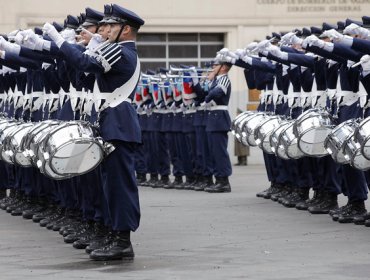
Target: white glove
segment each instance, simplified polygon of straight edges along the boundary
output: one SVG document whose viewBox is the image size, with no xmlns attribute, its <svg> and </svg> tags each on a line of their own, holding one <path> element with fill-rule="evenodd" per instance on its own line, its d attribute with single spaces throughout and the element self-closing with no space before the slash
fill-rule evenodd
<svg viewBox="0 0 370 280">
<path fill-rule="evenodd" d="M 239 56 L 235 53 L 231 51 L 230 51 L 225 55 L 228 57 L 234 58 L 235 60 L 240 58 L 239 57 Z"/>
<path fill-rule="evenodd" d="M 234 65 L 236 61 L 236 58 L 228 56 L 224 56 L 222 60 L 222 61 L 233 64 Z"/>
<path fill-rule="evenodd" d="M 242 60 L 247 63 L 247 64 L 252 65 L 252 57 L 251 57 L 247 55 L 243 57 Z"/>
<path fill-rule="evenodd" d="M 55 43 L 60 49 L 61 46 L 65 41 L 62 36 L 58 33 L 54 26 L 49 23 L 45 23 L 42 29 L 44 33 L 48 35 Z"/>
<path fill-rule="evenodd" d="M 361 63 L 362 68 L 364 72 L 366 72 L 370 71 L 370 55 L 365 55 L 363 56 L 362 56 L 359 62 Z"/>
<path fill-rule="evenodd" d="M 1 35 L 0 38 L 0 50 L 3 50 L 10 53 L 19 54 L 20 50 L 20 46 L 17 45 L 9 42 L 5 40 Z"/>
<path fill-rule="evenodd" d="M 257 45 L 258 51 L 262 51 L 264 50 L 271 45 L 270 41 L 266 39 L 267 40 L 264 40 L 258 43 Z"/>
<path fill-rule="evenodd" d="M 235 51 L 235 55 L 237 55 L 238 59 L 240 59 L 245 56 L 247 52 L 246 49 L 238 49 Z"/>
<path fill-rule="evenodd" d="M 334 29 L 331 29 L 329 30 L 324 31 L 320 37 L 329 37 L 331 40 L 336 41 L 336 42 L 341 40 L 341 39 L 345 36 Z"/>
<path fill-rule="evenodd" d="M 199 82 L 198 74 L 196 70 L 195 69 L 191 69 L 193 70 L 189 72 L 190 75 L 192 79 L 193 83 L 194 86 L 198 84 Z"/>
<path fill-rule="evenodd" d="M 91 38 L 89 43 L 87 47 L 90 50 L 94 50 L 99 45 L 103 42 L 103 39 L 101 35 L 97 34 L 93 34 L 92 38 Z"/>
<path fill-rule="evenodd" d="M 75 37 L 76 39 L 76 35 L 75 30 L 71 29 L 66 29 L 62 31 L 61 31 L 60 35 L 61 35 L 63 39 L 69 43 L 75 44 L 74 43 L 76 42 Z"/>
<path fill-rule="evenodd" d="M 221 49 L 221 50 L 217 52 L 217 54 L 226 55 L 229 53 L 229 49 L 228 48 L 225 48 Z"/>
<path fill-rule="evenodd" d="M 43 48 L 45 40 L 42 39 L 31 30 L 25 30 L 27 31 L 22 31 L 17 34 L 16 37 L 16 42 L 20 45 L 30 49 L 35 50 L 41 51 Z M 17 40 L 19 40 L 22 36 L 22 40 L 18 43 Z"/>
<path fill-rule="evenodd" d="M 252 42 L 250 43 L 246 46 L 246 50 L 248 51 L 252 51 L 253 50 L 257 47 L 258 43 L 256 42 Z"/>
<path fill-rule="evenodd" d="M 369 37 L 370 33 L 367 29 L 364 28 L 359 26 L 359 25 L 352 23 L 343 30 L 343 34 L 351 35 L 355 35 L 363 39 L 367 39 Z"/>
<path fill-rule="evenodd" d="M 295 34 L 294 32 L 288 32 L 288 33 L 282 36 L 281 38 L 281 42 L 287 44 L 291 44 L 291 38 L 296 35 Z"/>
<path fill-rule="evenodd" d="M 295 35 L 294 34 L 291 38 L 290 43 L 293 45 L 302 45 L 303 41 L 304 40 Z"/>
<path fill-rule="evenodd" d="M 310 39 L 308 44 L 311 46 L 315 46 L 320 48 L 324 48 L 325 44 L 325 42 L 324 41 L 320 39 L 315 36 Z M 313 35 L 309 36 L 310 37 Z"/>
</svg>

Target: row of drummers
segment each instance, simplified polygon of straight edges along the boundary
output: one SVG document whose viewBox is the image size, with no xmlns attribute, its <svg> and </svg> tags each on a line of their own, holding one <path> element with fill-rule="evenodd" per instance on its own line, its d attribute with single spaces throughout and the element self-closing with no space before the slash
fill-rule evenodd
<svg viewBox="0 0 370 280">
<path fill-rule="evenodd" d="M 69 121 L 47 120 L 36 122 L 24 122 L 19 120 L 0 117 L 0 159 L 6 163 L 23 167 L 37 167 L 41 173 L 53 179 L 58 180 L 70 178 L 87 173 L 96 167 L 102 160 L 106 154 L 112 151 L 113 146 L 102 140 L 98 135 L 95 128 L 89 123 L 85 121 Z"/>
<path fill-rule="evenodd" d="M 287 117 L 276 115 L 271 112 L 258 112 L 246 111 L 236 117 L 232 123 L 232 133 L 239 142 L 247 146 L 257 146 L 265 152 L 269 154 L 274 154 L 282 159 L 298 159 L 305 156 L 316 157 L 323 157 L 330 154 L 334 161 L 340 164 L 348 164 L 357 169 L 365 171 L 370 169 L 370 117 L 363 119 L 351 119 L 336 126 L 335 121 L 328 111 L 318 108 L 313 108 L 304 112 L 296 119 L 291 119 Z"/>
</svg>

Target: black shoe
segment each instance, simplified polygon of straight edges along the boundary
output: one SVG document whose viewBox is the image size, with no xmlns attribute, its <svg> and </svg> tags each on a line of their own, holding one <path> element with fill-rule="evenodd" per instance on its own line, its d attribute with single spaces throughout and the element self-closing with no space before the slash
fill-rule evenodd
<svg viewBox="0 0 370 280">
<path fill-rule="evenodd" d="M 170 180 L 168 175 L 162 175 L 160 180 L 159 180 L 152 184 L 151 185 L 152 188 L 163 188 L 161 187 L 168 186 L 170 184 Z"/>
<path fill-rule="evenodd" d="M 201 179 L 201 177 L 199 176 L 195 176 L 191 178 L 193 179 L 191 180 L 185 185 L 184 186 L 184 190 L 194 190 L 195 185 L 199 183 L 200 183 Z"/>
<path fill-rule="evenodd" d="M 85 222 L 80 225 L 79 230 L 64 237 L 64 242 L 70 244 L 68 243 L 73 243 L 78 240 L 87 236 L 91 236 L 93 234 L 94 230 L 94 224 L 91 222 Z"/>
<path fill-rule="evenodd" d="M 0 202 L 3 198 L 4 200 L 7 196 L 7 189 L 2 189 L 4 188 L 0 189 Z"/>
<path fill-rule="evenodd" d="M 184 182 L 181 184 L 176 185 L 174 188 L 180 190 L 186 189 L 185 188 L 186 186 L 192 183 L 194 183 L 192 182 L 196 179 L 192 176 L 186 176 L 185 182 Z"/>
<path fill-rule="evenodd" d="M 338 222 L 341 223 L 351 223 L 353 222 L 355 217 L 364 216 L 365 216 L 367 212 L 366 210 L 364 201 L 353 201 L 349 203 L 351 205 L 346 209 L 348 210 L 339 215 Z"/>
<path fill-rule="evenodd" d="M 278 201 L 279 198 L 287 196 L 288 194 L 292 192 L 292 187 L 286 185 L 284 186 L 283 186 L 276 191 L 276 193 L 270 195 L 270 199 L 273 201 Z"/>
<path fill-rule="evenodd" d="M 204 189 L 204 191 L 211 193 L 222 193 L 226 192 L 227 193 L 231 192 L 231 187 L 229 182 L 228 177 L 217 177 L 216 179 L 216 183 L 213 185 Z"/>
<path fill-rule="evenodd" d="M 311 214 L 328 214 L 330 210 L 338 209 L 337 194 L 328 192 L 325 192 L 324 195 L 322 202 L 320 203 L 309 207 L 308 210 Z"/>
<path fill-rule="evenodd" d="M 168 189 L 174 189 L 176 185 L 182 184 L 183 183 L 182 178 L 182 176 L 175 176 L 175 178 L 173 182 L 171 183 L 170 181 L 170 183 L 163 186 L 163 188 Z"/>
<path fill-rule="evenodd" d="M 159 180 L 158 178 L 158 174 L 150 174 L 150 178 L 148 182 L 147 181 L 147 186 L 150 187 L 154 186 L 152 185 L 157 185 Z"/>
<path fill-rule="evenodd" d="M 104 248 L 106 246 L 112 242 L 114 238 L 114 234 L 111 232 L 107 232 L 105 236 L 101 238 L 97 238 L 94 240 L 90 241 L 90 244 L 86 247 L 85 252 L 89 254 L 95 250 Z"/>
<path fill-rule="evenodd" d="M 306 201 L 309 197 L 309 188 L 301 188 L 296 191 L 296 195 L 295 196 L 285 200 L 282 204 L 286 207 L 291 208 L 296 207 L 296 206 L 298 203 Z"/>
<path fill-rule="evenodd" d="M 350 203 L 347 203 L 347 204 L 336 209 L 331 210 L 329 211 L 329 215 L 331 216 L 333 221 L 338 221 L 340 215 L 341 215 L 347 211 L 351 206 Z"/>
<path fill-rule="evenodd" d="M 205 188 L 209 188 L 212 187 L 214 183 L 213 182 L 212 176 L 203 176 L 201 181 L 198 184 L 194 185 L 194 191 L 204 191 Z"/>
<path fill-rule="evenodd" d="M 112 242 L 103 248 L 94 250 L 90 254 L 90 259 L 98 261 L 123 260 L 121 259 L 128 260 L 134 260 L 134 253 L 130 239 L 125 233 L 115 233 Z"/>
<path fill-rule="evenodd" d="M 262 193 L 262 197 L 265 199 L 271 199 L 271 195 L 275 194 L 279 192 L 280 192 L 280 191 L 283 186 L 281 184 L 273 183 L 272 183 L 269 189 L 268 189 L 263 192 Z"/>
<path fill-rule="evenodd" d="M 108 232 L 106 228 L 103 224 L 99 223 L 95 223 L 94 226 L 92 234 L 87 234 L 83 236 L 82 236 L 77 240 L 73 242 L 73 247 L 77 249 L 84 249 L 92 243 L 102 239 L 108 234 Z"/>
<path fill-rule="evenodd" d="M 355 217 L 353 220 L 353 223 L 357 225 L 364 225 L 367 220 L 370 220 L 370 212 L 369 212 L 364 215 Z"/>
<path fill-rule="evenodd" d="M 32 217 L 33 222 L 38 223 L 42 220 L 54 214 L 56 210 L 56 206 L 51 204 L 52 205 L 48 205 L 46 209 L 44 211 L 36 212 Z"/>
<path fill-rule="evenodd" d="M 285 191 L 281 193 L 280 194 L 280 195 L 277 200 L 278 203 L 282 204 L 284 200 L 289 199 L 290 199 L 290 197 L 294 196 L 296 192 L 298 189 L 298 187 L 294 186 L 290 187 L 287 187 Z"/>
<path fill-rule="evenodd" d="M 322 202 L 323 195 L 323 191 L 319 190 L 315 190 L 314 193 L 313 197 L 304 201 L 297 203 L 295 207 L 298 210 L 306 210 L 311 206 L 313 206 Z"/>
<path fill-rule="evenodd" d="M 137 181 L 137 185 L 143 187 L 147 186 L 147 183 L 146 174 L 137 173 L 136 178 Z"/>
</svg>

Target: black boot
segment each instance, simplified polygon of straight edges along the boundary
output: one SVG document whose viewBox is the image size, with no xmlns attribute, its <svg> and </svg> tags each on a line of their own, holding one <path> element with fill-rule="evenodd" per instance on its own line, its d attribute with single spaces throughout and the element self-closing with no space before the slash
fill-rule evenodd
<svg viewBox="0 0 370 280">
<path fill-rule="evenodd" d="M 111 232 L 107 231 L 105 235 L 102 236 L 102 238 L 98 238 L 94 240 L 91 240 L 89 245 L 86 247 L 85 252 L 89 254 L 95 250 L 104 248 L 106 246 L 112 242 L 114 238 L 114 236 L 113 232 Z"/>
<path fill-rule="evenodd" d="M 169 185 L 170 184 L 170 180 L 168 175 L 161 175 L 161 179 L 156 182 L 157 183 L 151 184 L 152 189 L 153 188 L 161 188 L 165 186 L 165 185 Z"/>
<path fill-rule="evenodd" d="M 113 236 L 112 242 L 103 248 L 95 250 L 90 253 L 90 259 L 98 261 L 120 260 L 122 259 L 129 260 L 133 260 L 134 256 L 134 253 L 130 239 L 130 232 L 115 232 Z"/>
<path fill-rule="evenodd" d="M 183 183 L 182 178 L 182 176 L 175 176 L 175 178 L 173 182 L 168 184 L 169 185 L 164 185 L 163 188 L 168 189 L 173 189 L 178 185 L 179 185 Z"/>
<path fill-rule="evenodd" d="M 364 215 L 355 217 L 353 220 L 353 223 L 357 225 L 364 225 L 369 219 L 370 221 L 370 212 L 369 212 Z"/>
<path fill-rule="evenodd" d="M 272 194 L 279 192 L 279 188 L 283 187 L 279 184 L 273 183 L 271 183 L 270 187 L 267 189 L 263 191 L 256 194 L 256 197 L 264 198 L 266 199 L 270 199 Z"/>
<path fill-rule="evenodd" d="M 323 201 L 320 203 L 309 207 L 308 210 L 311 214 L 328 214 L 330 210 L 338 209 L 337 194 L 325 191 L 323 198 Z"/>
<path fill-rule="evenodd" d="M 201 177 L 197 175 L 195 176 L 194 176 L 192 181 L 185 185 L 184 186 L 184 190 L 194 190 L 195 185 L 199 183 L 200 183 Z"/>
<path fill-rule="evenodd" d="M 77 249 L 86 249 L 86 247 L 90 245 L 93 242 L 97 242 L 95 241 L 102 240 L 108 233 L 108 232 L 106 228 L 103 224 L 99 223 L 95 223 L 93 233 L 91 234 L 86 235 L 77 240 L 73 243 L 73 247 Z"/>
<path fill-rule="evenodd" d="M 347 208 L 347 211 L 343 212 L 340 216 L 339 214 L 338 222 L 341 223 L 351 223 L 353 222 L 355 217 L 363 216 L 366 215 L 367 211 L 365 207 L 365 205 L 364 201 L 360 200 L 361 201 L 352 201 L 349 203 L 350 205 L 351 206 Z"/>
<path fill-rule="evenodd" d="M 348 210 L 351 206 L 349 202 L 347 204 L 343 206 L 336 209 L 334 209 L 329 211 L 329 215 L 331 216 L 333 221 L 338 221 L 339 217 L 340 216 L 344 213 L 348 211 Z"/>
<path fill-rule="evenodd" d="M 216 193 L 231 192 L 231 187 L 229 182 L 228 177 L 216 177 L 216 183 L 213 185 L 204 189 L 204 191 L 211 193 Z"/>
<path fill-rule="evenodd" d="M 282 195 L 277 199 L 278 203 L 282 204 L 286 199 L 289 199 L 296 194 L 296 193 L 299 188 L 295 186 L 289 188 L 287 188 L 286 192 L 280 194 Z"/>
<path fill-rule="evenodd" d="M 203 176 L 201 181 L 196 185 L 194 187 L 194 191 L 204 191 L 205 188 L 208 188 L 212 187 L 213 183 L 213 181 L 212 176 Z"/>
<path fill-rule="evenodd" d="M 179 190 L 183 190 L 185 187 L 186 186 L 192 183 L 193 183 L 194 179 L 195 180 L 193 176 L 186 176 L 185 182 L 184 182 L 181 184 L 175 186 L 174 188 Z"/>
<path fill-rule="evenodd" d="M 137 173 L 136 177 L 137 183 L 137 185 L 143 187 L 147 186 L 146 174 L 142 173 Z"/>
<path fill-rule="evenodd" d="M 24 199 L 26 200 L 25 203 L 23 205 L 13 210 L 11 213 L 12 216 L 22 216 L 23 212 L 27 210 L 31 209 L 37 205 L 37 199 L 33 197 L 29 197 L 29 196 Z"/>
<path fill-rule="evenodd" d="M 273 194 L 271 194 L 270 199 L 273 201 L 278 201 L 279 198 L 287 196 L 292 191 L 292 187 L 285 185 L 280 188 Z"/>
<path fill-rule="evenodd" d="M 291 208 L 296 207 L 296 206 L 298 203 L 306 201 L 309 197 L 309 188 L 300 188 L 296 191 L 295 195 L 284 201 L 283 202 L 282 204 L 286 207 Z"/>
<path fill-rule="evenodd" d="M 6 210 L 7 206 L 12 204 L 17 198 L 17 191 L 16 191 L 12 189 L 11 188 L 9 196 L 2 199 L 0 203 L 0 207 L 2 210 Z"/>
<path fill-rule="evenodd" d="M 5 189 L 0 189 L 0 200 L 1 200 L 7 197 L 7 190 Z"/>
<path fill-rule="evenodd" d="M 314 193 L 313 197 L 304 201 L 300 202 L 296 204 L 295 208 L 299 210 L 307 210 L 308 208 L 309 207 L 318 204 L 322 202 L 323 195 L 323 191 L 321 190 L 315 190 Z"/>
<path fill-rule="evenodd" d="M 157 185 L 159 180 L 158 178 L 158 174 L 150 174 L 150 178 L 148 182 L 147 181 L 147 186 L 149 187 L 153 187 L 153 185 Z"/>
</svg>

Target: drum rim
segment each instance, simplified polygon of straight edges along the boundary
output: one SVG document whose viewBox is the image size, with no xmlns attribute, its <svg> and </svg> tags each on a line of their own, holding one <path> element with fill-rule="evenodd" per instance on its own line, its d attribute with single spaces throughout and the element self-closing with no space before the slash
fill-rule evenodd
<svg viewBox="0 0 370 280">
<path fill-rule="evenodd" d="M 90 142 L 94 143 L 92 144 L 97 144 L 100 149 L 99 148 L 100 153 L 100 157 L 98 162 L 91 168 L 87 171 L 78 173 L 67 173 L 70 175 L 73 177 L 73 176 L 82 175 L 88 173 L 94 169 L 101 163 L 104 158 L 104 149 L 102 145 L 97 141 L 94 139 L 88 138 L 84 138 L 84 140 L 94 140 Z M 55 152 L 49 153 L 49 160 L 48 158 L 50 169 L 51 167 L 52 171 L 59 175 L 63 176 L 64 174 L 57 172 L 53 165 L 51 163 L 51 159 L 54 158 L 55 154 L 57 151 L 58 150 L 53 151 Z M 64 144 L 58 147 L 61 148 L 62 148 L 68 145 L 71 141 L 67 141 L 69 142 L 63 143 Z M 83 139 L 79 139 L 77 140 L 81 140 Z"/>
</svg>

